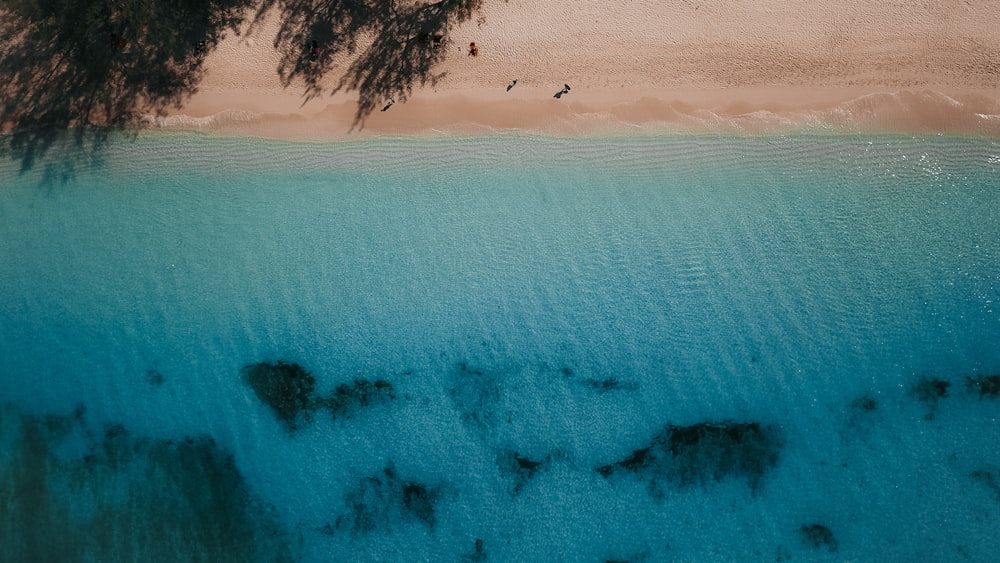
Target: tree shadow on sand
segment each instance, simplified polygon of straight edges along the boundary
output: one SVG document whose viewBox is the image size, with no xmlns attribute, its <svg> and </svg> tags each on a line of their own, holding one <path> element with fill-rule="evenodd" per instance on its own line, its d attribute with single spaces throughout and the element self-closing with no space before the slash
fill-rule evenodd
<svg viewBox="0 0 1000 563">
<path fill-rule="evenodd" d="M 274 45 L 280 54 L 278 72 L 284 87 L 300 81 L 304 85 L 306 102 L 324 93 L 324 78 L 345 55 L 354 58 L 330 93 L 357 91 L 359 100 L 352 129 L 363 127 L 365 119 L 386 99 L 407 100 L 415 85 L 435 84 L 445 73 L 434 74 L 434 67 L 445 58 L 448 42 L 448 32 L 453 26 L 470 19 L 483 0 L 442 0 L 434 3 L 416 0 L 265 0 L 254 21 L 259 23 L 271 9 L 279 10 L 281 25 Z M 314 40 L 319 47 L 318 53 L 311 48 Z"/>
<path fill-rule="evenodd" d="M 228 32 L 236 32 L 253 0 L 2 0 L 0 7 L 0 126 L 0 155 L 8 154 L 21 161 L 21 172 L 28 170 L 52 147 L 68 140 L 72 149 L 84 155 L 98 153 L 111 132 L 137 124 L 142 114 L 163 115 L 166 109 L 179 107 L 196 89 L 203 75 L 202 59 Z"/>
</svg>

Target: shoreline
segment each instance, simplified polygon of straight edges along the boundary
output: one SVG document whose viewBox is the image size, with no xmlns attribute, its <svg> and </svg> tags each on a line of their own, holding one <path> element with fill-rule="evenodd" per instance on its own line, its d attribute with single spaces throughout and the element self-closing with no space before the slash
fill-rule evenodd
<svg viewBox="0 0 1000 563">
<path fill-rule="evenodd" d="M 242 107 L 227 108 L 227 96 L 206 96 L 166 116 L 144 116 L 140 122 L 143 129 L 214 132 L 229 135 L 294 140 L 339 140 L 387 136 L 480 135 L 510 131 L 567 137 L 637 132 L 693 134 L 762 134 L 804 132 L 912 134 L 938 134 L 1000 138 L 1000 99 L 985 91 L 943 92 L 931 89 L 894 91 L 813 87 L 770 87 L 675 91 L 661 95 L 599 91 L 578 94 L 575 90 L 561 100 L 545 99 L 539 88 L 525 89 L 519 96 L 506 98 L 488 92 L 442 93 L 417 91 L 406 102 L 397 102 L 386 112 L 376 112 L 358 127 L 353 124 L 357 102 L 344 95 L 340 100 L 314 100 L 305 107 L 294 108 L 300 100 L 295 94 L 244 96 Z"/>
</svg>

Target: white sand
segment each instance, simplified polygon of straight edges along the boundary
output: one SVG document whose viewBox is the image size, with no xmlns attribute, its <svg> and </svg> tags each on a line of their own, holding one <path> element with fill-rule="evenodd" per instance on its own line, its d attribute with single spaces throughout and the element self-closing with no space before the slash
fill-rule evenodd
<svg viewBox="0 0 1000 563">
<path fill-rule="evenodd" d="M 432 71 L 445 74 L 433 86 L 419 87 L 384 113 L 376 111 L 355 128 L 356 93 L 329 94 L 351 60 L 344 58 L 325 78 L 326 94 L 307 101 L 300 83 L 283 88 L 276 73 L 279 56 L 272 43 L 278 24 L 275 16 L 241 36 L 228 37 L 206 60 L 207 76 L 197 94 L 173 116 L 156 121 L 161 125 L 221 130 L 269 136 L 319 138 L 348 135 L 483 131 L 512 128 L 566 134 L 632 127 L 735 131 L 759 131 L 803 126 L 855 130 L 927 131 L 1000 135 L 1000 3 L 995 0 L 838 0 L 823 3 L 812 0 L 577 0 L 565 2 L 485 0 L 480 12 L 448 33 L 447 58 Z M 467 57 L 466 48 L 472 40 L 479 46 L 479 57 Z M 567 82 L 572 91 L 557 101 L 552 97 Z M 515 77 L 518 84 L 508 93 L 504 87 Z"/>
</svg>

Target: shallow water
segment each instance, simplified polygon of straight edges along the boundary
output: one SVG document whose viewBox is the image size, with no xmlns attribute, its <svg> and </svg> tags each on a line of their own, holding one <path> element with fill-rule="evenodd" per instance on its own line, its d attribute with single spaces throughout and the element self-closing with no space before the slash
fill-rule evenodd
<svg viewBox="0 0 1000 563">
<path fill-rule="evenodd" d="M 1000 144 L 982 139 L 842 135 L 664 136 L 564 139 L 517 135 L 298 143 L 171 134 L 116 140 L 94 166 L 72 168 L 57 161 L 19 176 L 16 162 L 0 163 L 0 391 L 1 493 L 14 508 L 0 525 L 0 559 L 173 560 L 231 558 L 235 560 L 784 560 L 788 559 L 991 560 L 1000 548 L 995 532 L 1000 512 L 1000 401 L 988 386 L 1000 369 Z M 286 424 L 245 378 L 244 365 L 280 361 L 299 364 L 316 378 L 297 424 Z M 354 380 L 388 383 L 392 396 L 364 397 Z M 38 541 L 62 532 L 63 543 Z"/>
</svg>

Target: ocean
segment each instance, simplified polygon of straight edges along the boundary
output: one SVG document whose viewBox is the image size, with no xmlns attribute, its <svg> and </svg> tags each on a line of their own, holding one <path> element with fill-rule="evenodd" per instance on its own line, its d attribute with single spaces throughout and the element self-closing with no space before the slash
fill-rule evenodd
<svg viewBox="0 0 1000 563">
<path fill-rule="evenodd" d="M 112 138 L 96 160 L 74 165 L 56 153 L 24 173 L 17 161 L 0 161 L 0 493 L 0 561 L 995 561 L 1000 547 L 1000 143 L 982 138 L 806 133 L 735 136 L 666 134 L 568 138 L 515 134 L 296 142 L 162 132 Z"/>
</svg>

